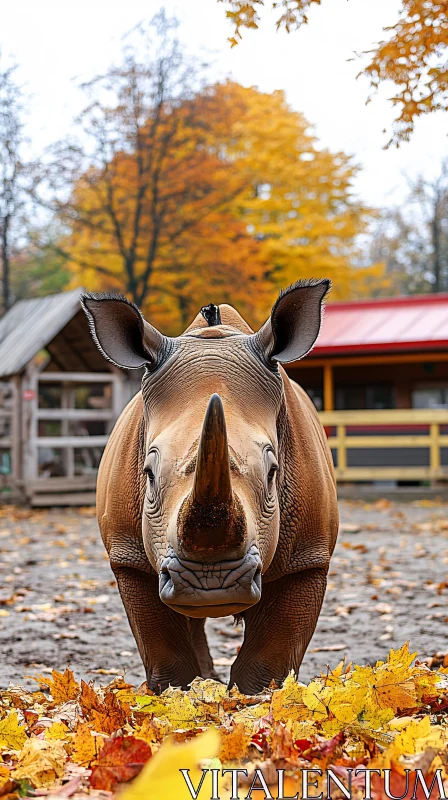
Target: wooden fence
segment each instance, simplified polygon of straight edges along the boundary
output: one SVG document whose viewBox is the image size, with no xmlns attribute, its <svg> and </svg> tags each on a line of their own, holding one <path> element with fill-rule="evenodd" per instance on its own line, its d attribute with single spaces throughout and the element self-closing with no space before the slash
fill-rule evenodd
<svg viewBox="0 0 448 800">
<path fill-rule="evenodd" d="M 326 430 L 330 446 L 334 455 L 336 476 L 339 481 L 345 482 L 391 480 L 396 481 L 435 481 L 448 480 L 448 410 L 443 409 L 403 410 L 339 411 L 321 412 L 320 417 Z"/>
</svg>

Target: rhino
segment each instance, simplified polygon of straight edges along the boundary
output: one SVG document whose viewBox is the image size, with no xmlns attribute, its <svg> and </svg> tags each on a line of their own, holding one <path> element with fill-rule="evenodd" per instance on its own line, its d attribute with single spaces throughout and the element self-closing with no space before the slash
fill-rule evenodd
<svg viewBox="0 0 448 800">
<path fill-rule="evenodd" d="M 315 407 L 303 389 L 289 378 L 282 365 L 302 358 L 312 349 L 319 332 L 329 280 L 308 280 L 295 283 L 280 294 L 266 323 L 255 333 L 235 309 L 227 304 L 205 306 L 179 338 L 166 337 L 147 321 L 134 303 L 119 295 L 86 293 L 80 298 L 95 342 L 106 359 L 127 370 L 144 368 L 141 391 L 129 402 L 116 423 L 102 457 L 97 482 L 97 510 L 99 527 L 145 670 L 148 688 L 158 693 L 170 685 L 186 688 L 196 676 L 214 677 L 213 666 L 204 629 L 205 619 L 232 615 L 244 621 L 244 641 L 231 669 L 230 683 L 244 693 L 257 693 L 274 681 L 278 686 L 292 669 L 296 675 L 317 622 L 326 589 L 327 574 L 338 531 L 338 509 L 331 453 Z"/>
</svg>

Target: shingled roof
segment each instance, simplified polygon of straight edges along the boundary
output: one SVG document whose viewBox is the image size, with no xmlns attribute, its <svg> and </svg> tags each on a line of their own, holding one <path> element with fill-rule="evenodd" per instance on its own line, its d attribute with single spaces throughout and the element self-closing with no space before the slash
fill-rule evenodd
<svg viewBox="0 0 448 800">
<path fill-rule="evenodd" d="M 80 310 L 79 296 L 84 290 L 80 288 L 71 291 L 49 296 L 18 301 L 0 320 L 0 377 L 10 376 L 20 372 L 33 357 L 51 341 Z"/>
</svg>

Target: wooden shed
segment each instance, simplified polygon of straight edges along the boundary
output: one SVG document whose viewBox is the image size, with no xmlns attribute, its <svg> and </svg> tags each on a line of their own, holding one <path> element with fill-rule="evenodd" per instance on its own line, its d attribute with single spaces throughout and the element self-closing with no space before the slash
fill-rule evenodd
<svg viewBox="0 0 448 800">
<path fill-rule="evenodd" d="M 107 362 L 100 354 L 91 338 L 86 319 L 79 302 L 80 289 L 56 295 L 21 301 L 14 305 L 0 321 L 0 498 L 27 501 L 36 506 L 61 504 L 82 505 L 94 502 L 97 469 L 108 436 L 119 413 L 140 386 L 139 376 L 134 373 L 127 374 Z"/>
<path fill-rule="evenodd" d="M 399 485 L 421 483 L 448 484 L 448 294 L 376 299 L 328 304 L 321 332 L 315 347 L 307 358 L 287 366 L 290 376 L 301 384 L 314 401 L 329 437 L 339 483 L 392 482 Z"/>
</svg>

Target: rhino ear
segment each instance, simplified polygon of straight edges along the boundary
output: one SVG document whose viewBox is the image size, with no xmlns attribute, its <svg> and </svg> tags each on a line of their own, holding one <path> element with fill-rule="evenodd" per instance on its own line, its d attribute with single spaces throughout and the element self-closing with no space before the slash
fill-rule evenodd
<svg viewBox="0 0 448 800">
<path fill-rule="evenodd" d="M 91 334 L 102 355 L 116 366 L 127 369 L 137 369 L 146 365 L 153 368 L 159 363 L 166 349 L 167 339 L 155 328 L 144 319 L 139 309 L 122 295 L 88 293 L 81 296 L 80 301 L 89 322 Z"/>
<path fill-rule="evenodd" d="M 312 279 L 299 281 L 281 292 L 272 310 L 270 317 L 254 337 L 258 351 L 262 351 L 265 358 L 282 363 L 286 363 L 301 359 L 311 350 L 318 336 L 321 325 L 323 309 L 323 301 L 331 286 L 330 280 L 326 279 L 317 280 Z"/>
</svg>

